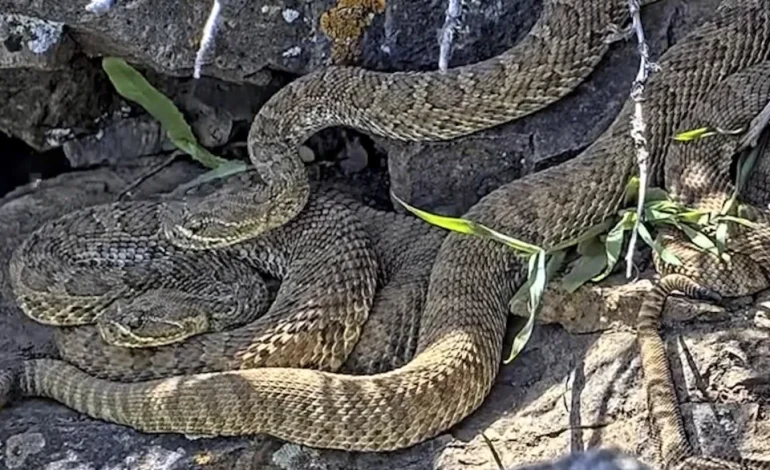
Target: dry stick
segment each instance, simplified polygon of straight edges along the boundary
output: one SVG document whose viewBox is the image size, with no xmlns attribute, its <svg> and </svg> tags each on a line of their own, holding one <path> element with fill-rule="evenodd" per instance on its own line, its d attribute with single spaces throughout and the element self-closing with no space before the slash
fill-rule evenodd
<svg viewBox="0 0 770 470">
<path fill-rule="evenodd" d="M 639 224 L 643 222 L 643 214 L 649 171 L 649 154 L 647 148 L 647 144 L 644 134 L 646 127 L 643 111 L 643 98 L 644 86 L 653 67 L 649 60 L 649 51 L 640 17 L 640 6 L 638 0 L 628 0 L 628 6 L 632 22 L 632 27 L 636 35 L 640 57 L 640 65 L 635 79 L 632 85 L 631 97 L 635 104 L 631 124 L 632 128 L 630 134 L 634 142 L 639 170 L 639 186 L 637 200 L 637 217 L 632 231 L 626 256 L 626 277 L 631 278 L 633 270 L 633 257 L 638 236 Z"/>
<path fill-rule="evenodd" d="M 214 0 L 210 13 L 205 24 L 199 48 L 196 55 L 193 75 L 194 79 L 199 79 L 200 77 L 203 62 L 214 43 L 214 37 L 216 33 L 221 5 L 219 0 Z"/>
<path fill-rule="evenodd" d="M 176 149 L 167 159 L 152 167 L 147 171 L 137 177 L 120 192 L 116 198 L 118 201 L 122 200 L 127 196 L 131 195 L 131 192 L 147 180 L 172 164 L 178 157 L 185 153 Z"/>
<path fill-rule="evenodd" d="M 446 11 L 445 22 L 441 30 L 439 62 L 438 66 L 441 73 L 445 73 L 448 68 L 449 58 L 451 54 L 451 48 L 455 29 L 459 28 L 461 15 L 461 5 L 460 0 L 449 0 Z"/>
</svg>

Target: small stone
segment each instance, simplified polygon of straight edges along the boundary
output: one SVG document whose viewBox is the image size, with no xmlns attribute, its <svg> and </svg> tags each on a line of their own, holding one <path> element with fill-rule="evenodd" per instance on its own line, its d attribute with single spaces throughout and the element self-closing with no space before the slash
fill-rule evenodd
<svg viewBox="0 0 770 470">
<path fill-rule="evenodd" d="M 282 15 L 285 21 L 290 24 L 294 22 L 295 20 L 299 18 L 300 14 L 298 11 L 291 9 L 286 9 L 282 11 Z"/>
<path fill-rule="evenodd" d="M 299 155 L 301 160 L 306 163 L 310 163 L 315 161 L 315 156 L 313 151 L 308 147 L 304 145 L 301 145 L 298 150 Z"/>
<path fill-rule="evenodd" d="M 300 55 L 302 50 L 300 46 L 295 46 L 290 48 L 283 52 L 282 56 L 286 58 L 292 57 L 296 57 Z"/>
<path fill-rule="evenodd" d="M 45 446 L 45 440 L 42 434 L 34 432 L 27 432 L 10 436 L 6 442 L 6 463 L 9 469 L 23 468 L 28 457 L 42 451 Z"/>
<path fill-rule="evenodd" d="M 74 51 L 74 46 L 64 35 L 64 23 L 43 20 L 23 15 L 9 14 L 0 16 L 0 69 L 4 68 L 27 67 L 42 70 L 54 70 L 64 67 L 70 59 Z"/>
<path fill-rule="evenodd" d="M 766 329 L 770 330 L 770 315 L 767 309 L 758 309 L 754 316 L 754 325 L 759 328 Z"/>
</svg>

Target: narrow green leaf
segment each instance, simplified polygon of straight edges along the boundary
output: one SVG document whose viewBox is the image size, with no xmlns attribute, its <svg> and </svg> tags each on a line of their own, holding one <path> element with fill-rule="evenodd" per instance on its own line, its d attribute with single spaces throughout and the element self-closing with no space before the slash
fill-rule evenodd
<svg viewBox="0 0 770 470">
<path fill-rule="evenodd" d="M 530 292 L 530 299 L 535 299 L 534 305 L 528 305 L 528 315 L 526 323 L 514 338 L 510 353 L 504 363 L 507 364 L 513 361 L 522 350 L 530 339 L 533 328 L 536 315 L 540 308 L 542 295 L 544 291 L 545 284 L 552 279 L 562 266 L 566 255 L 566 251 L 560 250 L 550 255 L 546 265 L 542 266 L 547 255 L 542 251 L 537 254 L 530 256 L 529 265 L 529 272 L 527 282 L 519 289 L 511 300 L 509 306 L 510 307 L 523 296 L 525 292 Z M 536 287 L 541 283 L 541 287 Z M 534 289 L 529 286 L 535 286 Z"/>
<path fill-rule="evenodd" d="M 629 223 L 633 218 L 633 212 L 626 212 L 618 223 L 612 229 L 607 236 L 605 240 L 606 260 L 606 268 L 604 272 L 598 276 L 591 279 L 595 282 L 599 282 L 611 274 L 620 256 L 624 237 L 624 232 L 629 229 Z M 632 221 L 630 226 L 633 226 Z"/>
<path fill-rule="evenodd" d="M 534 254 L 542 250 L 540 247 L 500 233 L 480 224 L 473 223 L 474 226 L 478 234 L 490 238 L 507 245 L 515 250 L 530 254 Z"/>
<path fill-rule="evenodd" d="M 631 176 L 628 181 L 626 185 L 624 195 L 624 199 L 625 205 L 629 205 L 634 203 L 637 200 L 638 192 L 640 184 L 640 180 L 638 176 Z"/>
<path fill-rule="evenodd" d="M 192 180 L 177 187 L 179 191 L 183 192 L 212 180 L 222 178 L 249 170 L 249 167 L 246 163 L 234 160 L 229 160 L 215 168 L 204 173 Z"/>
<path fill-rule="evenodd" d="M 409 211 L 429 223 L 442 228 L 460 233 L 489 238 L 493 239 L 523 253 L 531 255 L 540 252 L 541 248 L 495 231 L 483 225 L 464 219 L 437 215 L 414 207 L 406 203 L 391 192 L 392 197 Z"/>
<path fill-rule="evenodd" d="M 646 204 L 645 203 L 645 208 L 650 210 L 654 210 L 662 212 L 674 213 L 678 213 L 682 211 L 682 207 L 673 201 L 666 199 L 662 200 L 652 201 Z"/>
<path fill-rule="evenodd" d="M 710 219 L 710 215 L 701 211 L 695 210 L 689 210 L 687 211 L 678 213 L 677 216 L 678 219 L 683 222 L 698 225 L 703 225 L 707 224 L 709 219 Z"/>
<path fill-rule="evenodd" d="M 649 223 L 659 223 L 676 222 L 677 217 L 675 213 L 660 211 L 652 209 L 645 209 L 645 221 Z"/>
<path fill-rule="evenodd" d="M 474 223 L 463 219 L 437 215 L 416 208 L 403 201 L 392 193 L 391 193 L 395 200 L 409 211 L 428 223 L 448 230 L 471 235 L 477 234 L 477 231 L 474 226 Z"/>
<path fill-rule="evenodd" d="M 509 364 L 514 360 L 527 344 L 531 336 L 533 330 L 535 319 L 535 312 L 529 309 L 528 310 L 528 316 L 526 322 L 520 331 L 516 335 L 513 340 L 510 353 L 505 361 L 504 359 L 504 364 Z"/>
<path fill-rule="evenodd" d="M 113 57 L 105 57 L 102 61 L 102 67 L 118 93 L 125 98 L 135 102 L 141 106 L 151 115 L 161 123 L 171 141 L 181 150 L 187 153 L 204 165 L 210 168 L 214 168 L 228 161 L 208 152 L 199 145 L 190 127 L 185 120 L 182 114 L 172 101 L 151 85 L 144 76 L 122 59 Z"/>
<path fill-rule="evenodd" d="M 703 250 L 710 252 L 716 255 L 719 255 L 716 245 L 707 235 L 684 224 L 682 224 L 679 228 L 687 235 L 691 242 Z"/>
<path fill-rule="evenodd" d="M 587 282 L 601 274 L 607 265 L 607 254 L 603 244 L 595 237 L 590 241 L 582 245 L 578 251 L 581 255 L 572 265 L 571 269 L 562 279 L 562 286 L 567 292 L 572 293 Z"/>
<path fill-rule="evenodd" d="M 760 228 L 760 225 L 753 221 L 743 218 L 735 216 L 727 215 L 720 215 L 714 218 L 716 222 L 732 222 L 751 228 L 756 229 Z"/>
<path fill-rule="evenodd" d="M 729 227 L 726 221 L 720 221 L 717 226 L 715 235 L 717 251 L 721 256 L 724 252 L 725 254 L 728 231 Z"/>
<path fill-rule="evenodd" d="M 639 224 L 638 229 L 638 233 L 642 238 L 658 255 L 665 262 L 676 266 L 680 266 L 682 265 L 681 261 L 672 252 L 661 245 L 655 240 L 652 237 L 645 224 Z"/>
<path fill-rule="evenodd" d="M 529 267 L 530 269 L 530 276 L 533 276 L 533 268 L 534 270 L 534 276 L 530 288 L 530 309 L 534 311 L 538 308 L 545 288 L 547 276 L 545 263 L 546 259 L 546 255 L 544 251 L 541 251 L 530 257 Z"/>
<path fill-rule="evenodd" d="M 711 136 L 716 134 L 716 131 L 708 127 L 704 127 L 678 133 L 674 136 L 674 140 L 679 141 L 689 141 L 705 137 Z"/>
</svg>

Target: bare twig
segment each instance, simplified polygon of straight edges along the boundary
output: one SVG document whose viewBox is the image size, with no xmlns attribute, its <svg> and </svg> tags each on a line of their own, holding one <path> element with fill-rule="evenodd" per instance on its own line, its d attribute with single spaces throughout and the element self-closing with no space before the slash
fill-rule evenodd
<svg viewBox="0 0 770 470">
<path fill-rule="evenodd" d="M 439 69 L 443 74 L 448 69 L 448 65 L 451 52 L 451 48 L 455 30 L 460 26 L 460 21 L 462 12 L 460 0 L 448 0 L 448 5 L 446 11 L 445 22 L 441 31 L 440 44 Z"/>
<path fill-rule="evenodd" d="M 194 67 L 193 77 L 199 80 L 204 60 L 205 60 L 214 43 L 214 37 L 216 33 L 221 5 L 219 0 L 213 0 L 212 8 L 205 24 L 199 48 L 197 52 Z"/>
<path fill-rule="evenodd" d="M 637 217 L 632 231 L 626 256 L 626 277 L 631 279 L 633 272 L 633 257 L 638 237 L 638 229 L 643 220 L 643 213 L 649 174 L 649 154 L 645 137 L 646 124 L 644 119 L 643 100 L 644 87 L 650 72 L 655 67 L 649 61 L 649 51 L 640 16 L 640 6 L 638 0 L 628 0 L 628 6 L 632 22 L 632 28 L 636 35 L 640 57 L 640 65 L 635 79 L 632 85 L 631 96 L 635 104 L 634 111 L 631 121 L 631 136 L 634 142 L 639 170 L 639 184 L 637 200 Z"/>
<path fill-rule="evenodd" d="M 125 187 L 118 195 L 116 199 L 120 201 L 130 196 L 134 196 L 131 192 L 147 180 L 172 164 L 178 157 L 184 154 L 184 152 L 176 150 L 170 156 L 158 164 L 152 167 L 147 171 L 140 175 Z"/>
</svg>

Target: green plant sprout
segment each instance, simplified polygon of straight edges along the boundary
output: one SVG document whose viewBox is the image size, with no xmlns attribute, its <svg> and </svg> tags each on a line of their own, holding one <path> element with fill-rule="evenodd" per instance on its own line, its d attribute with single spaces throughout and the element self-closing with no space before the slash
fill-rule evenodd
<svg viewBox="0 0 770 470">
<path fill-rule="evenodd" d="M 185 120 L 182 114 L 172 101 L 149 83 L 144 76 L 122 58 L 106 57 L 102 61 L 102 67 L 117 92 L 125 98 L 138 104 L 153 117 L 159 121 L 170 141 L 178 148 L 206 167 L 212 169 L 188 183 L 182 185 L 182 189 L 188 189 L 211 180 L 242 172 L 247 170 L 247 165 L 243 162 L 225 159 L 215 155 L 199 144 L 190 126 Z"/>
</svg>

